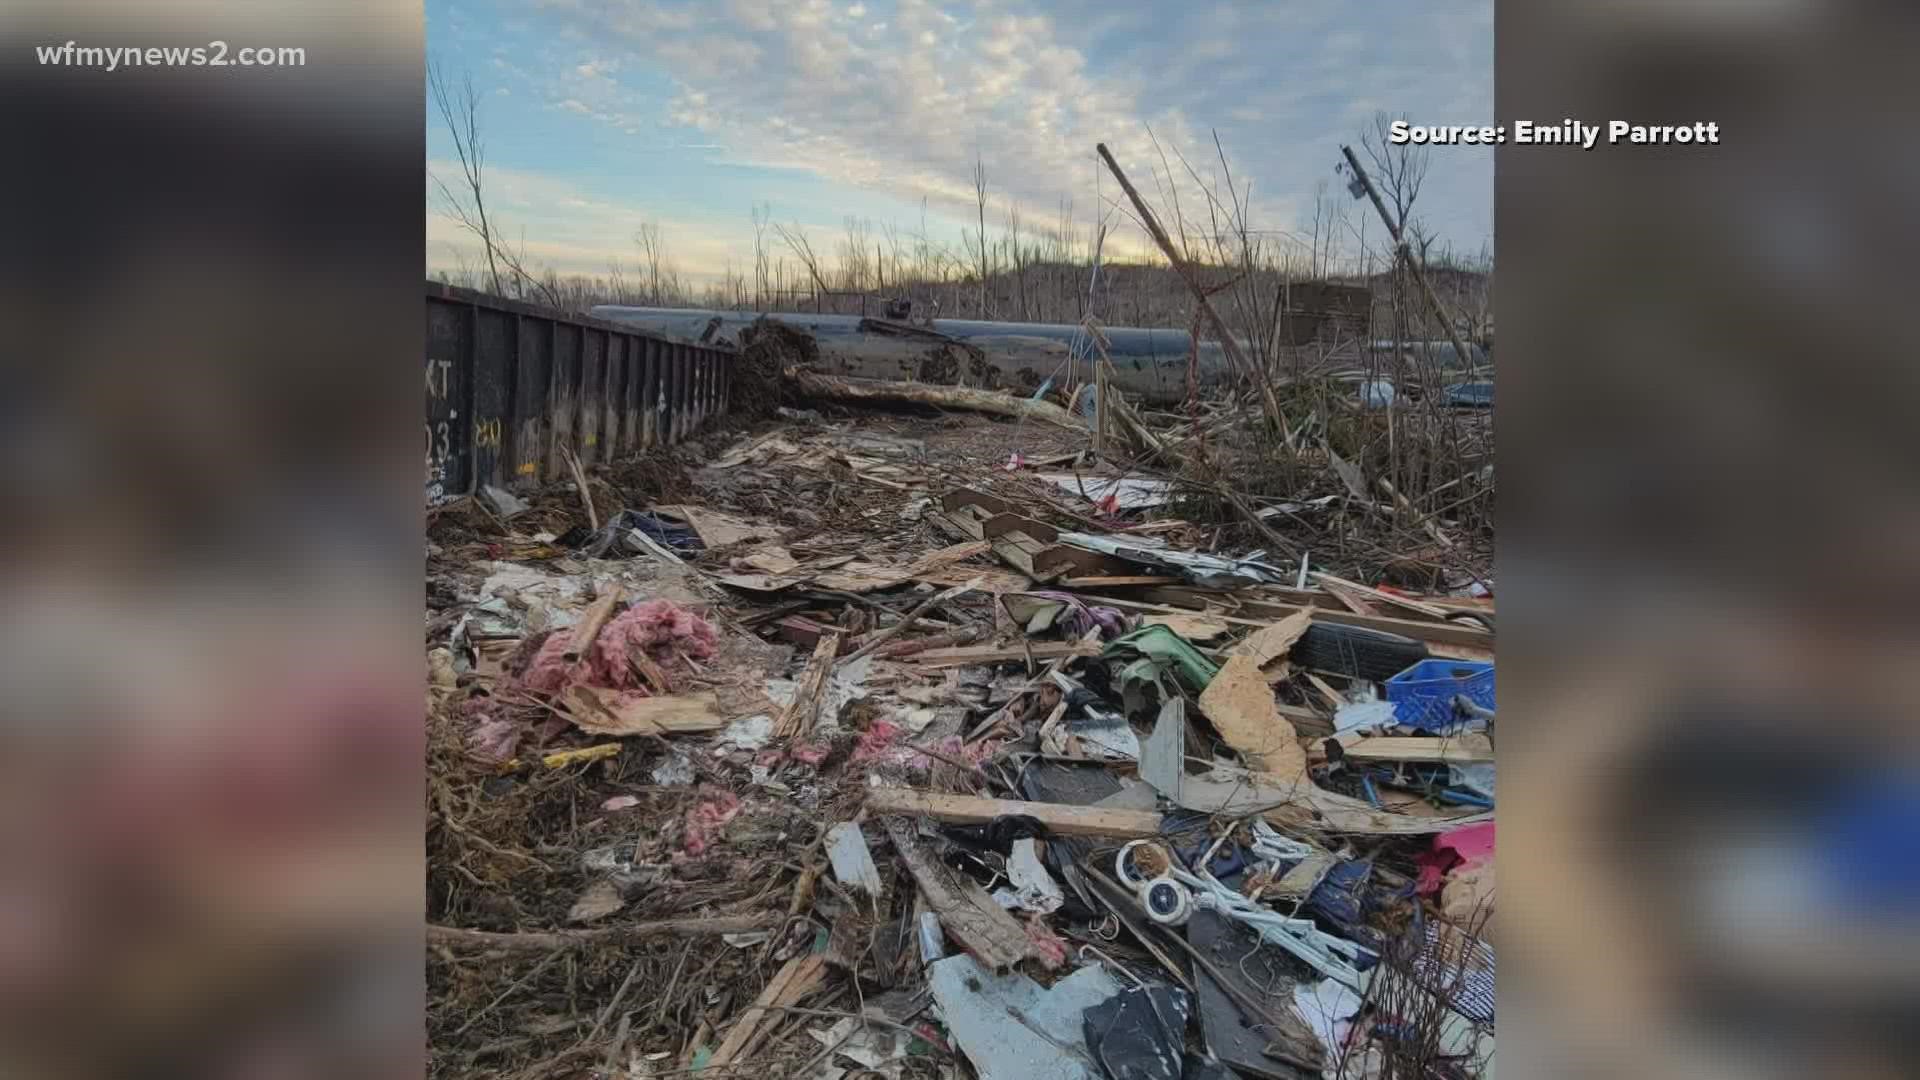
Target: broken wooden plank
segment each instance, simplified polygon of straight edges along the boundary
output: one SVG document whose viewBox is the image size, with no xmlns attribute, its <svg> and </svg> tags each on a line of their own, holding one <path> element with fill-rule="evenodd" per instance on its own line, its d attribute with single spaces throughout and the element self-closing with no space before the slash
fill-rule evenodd
<svg viewBox="0 0 1920 1080">
<path fill-rule="evenodd" d="M 1024 649 L 1018 644 L 1010 647 L 986 646 L 972 646 L 932 649 L 902 658 L 905 662 L 934 667 L 950 667 L 1026 660 L 1030 657 L 1035 660 L 1051 660 L 1069 657 L 1082 657 L 1098 655 L 1102 647 L 1096 643 L 1068 642 L 1031 643 Z"/>
<path fill-rule="evenodd" d="M 990 516 L 979 522 L 983 537 L 989 541 L 1014 532 L 1021 533 L 1043 545 L 1054 545 L 1058 539 L 1058 531 L 1048 524 L 1013 513 L 998 513 Z"/>
<path fill-rule="evenodd" d="M 809 953 L 789 960 L 766 986 L 754 1003 L 737 1019 L 707 1064 L 709 1068 L 725 1067 L 750 1054 L 772 1026 L 785 1016 L 784 1012 L 775 1011 L 794 1004 L 817 987 L 825 976 L 825 955 Z"/>
<path fill-rule="evenodd" d="M 917 574 L 913 581 L 940 587 L 954 587 L 970 581 L 978 582 L 976 590 L 994 595 L 1022 591 L 1031 587 L 1031 581 L 1025 575 L 1003 567 L 958 566 Z M 922 625 L 930 625 L 923 618 Z"/>
<path fill-rule="evenodd" d="M 1360 594 L 1373 602 L 1401 608 L 1431 619 L 1445 620 L 1449 613 L 1441 608 L 1321 572 L 1312 572 L 1309 576 L 1331 591 L 1347 591 Z"/>
<path fill-rule="evenodd" d="M 995 902 L 978 884 L 940 862 L 924 848 L 903 818 L 889 820 L 885 825 L 900 857 L 915 880 L 928 907 L 936 913 L 946 931 L 980 963 L 995 970 L 1011 968 L 1026 958 L 1035 947 L 1021 924 Z"/>
<path fill-rule="evenodd" d="M 1231 606 L 1243 617 L 1256 616 L 1268 621 L 1283 619 L 1304 610 L 1312 612 L 1313 621 L 1351 625 L 1391 633 L 1427 642 L 1440 642 L 1484 648 L 1493 648 L 1495 635 L 1483 628 L 1456 622 L 1434 622 L 1369 615 L 1234 597 L 1227 593 L 1183 586 L 1149 589 L 1140 594 L 1141 600 L 1128 601 L 1103 597 L 1102 604 L 1141 610 L 1143 601 L 1148 602 L 1147 610 L 1157 610 L 1151 604 L 1165 604 L 1189 610 L 1203 610 L 1212 607 Z"/>
<path fill-rule="evenodd" d="M 1493 746 L 1486 736 L 1474 734 L 1445 737 L 1372 737 L 1344 746 L 1344 756 L 1362 761 L 1403 762 L 1434 762 L 1452 764 L 1482 764 L 1496 761 Z"/>
<path fill-rule="evenodd" d="M 966 507 L 979 507 L 990 514 L 1011 513 L 1015 511 L 1015 506 L 995 496 L 970 488 L 956 487 L 941 494 L 940 503 L 942 510 L 950 512 Z"/>
<path fill-rule="evenodd" d="M 670 695 L 675 693 L 677 689 L 671 678 L 647 652 L 644 647 L 630 644 L 628 652 L 629 663 L 638 671 L 657 695 Z"/>
<path fill-rule="evenodd" d="M 922 816 L 953 824 L 982 824 L 1009 815 L 1028 815 L 1040 821 L 1055 833 L 1072 836 L 1095 836 L 1134 839 L 1157 835 L 1161 829 L 1159 813 L 950 795 L 902 788 L 882 788 L 868 790 L 866 806 L 874 814 L 904 814 Z"/>
<path fill-rule="evenodd" d="M 1327 592 L 1343 607 L 1348 611 L 1362 615 L 1385 616 L 1389 614 L 1363 594 L 1336 584 L 1322 583 Z"/>
<path fill-rule="evenodd" d="M 881 647 L 912 628 L 929 610 L 954 599 L 979 587 L 983 579 L 975 578 L 959 585 L 929 596 L 911 610 L 893 626 L 881 631 L 842 662 L 842 666 L 852 663 L 872 654 Z M 989 546 L 983 543 L 977 546 L 983 551 Z"/>
<path fill-rule="evenodd" d="M 1071 576 L 1061 579 L 1060 584 L 1070 588 L 1102 588 L 1156 586 L 1172 586 L 1180 584 L 1181 579 L 1174 577 L 1150 575 L 1122 575 Z"/>
<path fill-rule="evenodd" d="M 1497 662 L 1493 649 L 1438 642 L 1428 642 L 1429 652 L 1436 658 L 1492 663 Z"/>
<path fill-rule="evenodd" d="M 1348 702 L 1339 693 L 1318 674 L 1307 672 L 1305 678 L 1319 692 L 1336 714 Z"/>
<path fill-rule="evenodd" d="M 612 616 L 615 607 L 622 597 L 622 589 L 616 584 L 589 607 L 582 617 L 578 626 L 570 632 L 566 651 L 562 653 L 562 658 L 569 663 L 576 663 L 589 651 Z"/>
<path fill-rule="evenodd" d="M 1332 717 L 1307 707 L 1277 703 L 1276 710 L 1291 723 L 1299 734 L 1305 736 L 1327 736 L 1332 734 L 1334 730 Z"/>
<path fill-rule="evenodd" d="M 965 560 L 986 554 L 992 546 L 987 542 L 976 540 L 948 546 L 928 553 L 903 568 L 901 581 L 905 581 L 950 567 Z"/>
<path fill-rule="evenodd" d="M 775 734 L 785 738 L 804 737 L 811 733 L 816 722 L 823 690 L 834 666 L 833 662 L 840 642 L 839 633 L 827 633 L 821 637 L 805 671 L 796 686 L 793 698 L 776 724 Z"/>
<path fill-rule="evenodd" d="M 595 734 L 614 736 L 657 735 L 716 731 L 725 726 L 728 720 L 719 706 L 717 695 L 713 691 L 646 697 L 577 685 L 568 690 L 568 717 L 582 730 Z"/>
</svg>

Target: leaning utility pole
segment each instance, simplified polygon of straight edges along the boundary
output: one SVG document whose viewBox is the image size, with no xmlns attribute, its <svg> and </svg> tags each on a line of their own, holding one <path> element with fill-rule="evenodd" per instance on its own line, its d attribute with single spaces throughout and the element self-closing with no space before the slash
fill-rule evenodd
<svg viewBox="0 0 1920 1080">
<path fill-rule="evenodd" d="M 1402 233 L 1402 223 L 1396 222 L 1387 209 L 1377 189 L 1350 146 L 1342 145 L 1342 152 L 1356 179 L 1360 182 L 1394 241 L 1397 256 L 1406 262 L 1435 318 L 1443 327 L 1460 361 L 1470 373 L 1477 373 L 1477 369 L 1454 323 L 1442 305 L 1425 274 L 1422 260 L 1415 257 Z"/>
</svg>

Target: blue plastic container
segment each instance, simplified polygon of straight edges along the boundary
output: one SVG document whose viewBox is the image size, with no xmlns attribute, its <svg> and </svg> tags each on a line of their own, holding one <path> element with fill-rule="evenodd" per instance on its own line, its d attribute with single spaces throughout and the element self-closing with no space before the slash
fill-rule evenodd
<svg viewBox="0 0 1920 1080">
<path fill-rule="evenodd" d="M 1442 730 L 1456 723 L 1451 702 L 1456 695 L 1464 694 L 1474 703 L 1488 709 L 1495 708 L 1495 686 L 1494 665 L 1490 663 L 1444 659 L 1429 659 L 1418 662 L 1385 682 L 1386 699 L 1393 704 L 1397 724 L 1429 731 Z"/>
</svg>

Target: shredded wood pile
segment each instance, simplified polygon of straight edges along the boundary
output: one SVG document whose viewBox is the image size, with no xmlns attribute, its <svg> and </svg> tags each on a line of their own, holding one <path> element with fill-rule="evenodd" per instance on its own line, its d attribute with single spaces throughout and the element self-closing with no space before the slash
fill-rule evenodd
<svg viewBox="0 0 1920 1080">
<path fill-rule="evenodd" d="M 730 379 L 730 405 L 734 413 L 744 418 L 770 418 L 783 401 L 782 372 L 789 367 L 811 365 L 818 357 L 818 348 L 812 337 L 777 320 L 761 318 L 739 333 L 740 350 L 733 363 Z"/>
<path fill-rule="evenodd" d="M 686 445 L 637 476 L 632 465 L 587 470 L 601 533 L 590 536 L 581 492 L 563 483 L 508 521 L 470 502 L 438 512 L 428 535 L 429 1023 L 434 1075 L 524 1077 L 767 1075 L 810 1078 L 1136 1075 L 1152 1059 L 1179 1075 L 1312 1076 L 1352 1061 L 1348 1075 L 1469 1075 L 1491 1053 L 1492 1019 L 1477 994 L 1491 905 L 1493 603 L 1461 522 L 1435 520 L 1452 548 L 1323 474 L 1306 493 L 1247 492 L 1130 464 L 1140 448 L 1093 458 L 1085 435 L 1039 422 L 853 414 L 847 420 L 755 426 Z M 1389 678 L 1422 661 L 1488 673 L 1407 711 L 1380 696 Z M 1207 423 L 1154 427 L 1172 457 L 1234 441 Z M 1433 568 L 1421 592 L 1395 587 L 1387 568 L 1408 550 Z M 1197 493 L 1234 492 L 1233 524 L 1186 514 Z M 1368 985 L 1395 1001 L 1393 1017 L 1366 1002 Z M 1294 547 L 1235 539 L 1263 527 Z M 1262 513 L 1330 494 L 1322 506 Z"/>
</svg>

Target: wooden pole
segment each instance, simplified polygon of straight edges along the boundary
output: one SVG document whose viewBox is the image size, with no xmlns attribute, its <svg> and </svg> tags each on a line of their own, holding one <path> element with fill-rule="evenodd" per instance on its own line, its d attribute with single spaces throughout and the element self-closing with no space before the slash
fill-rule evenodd
<svg viewBox="0 0 1920 1080">
<path fill-rule="evenodd" d="M 1350 146 L 1342 146 L 1342 152 L 1355 177 L 1361 182 L 1395 244 L 1396 253 L 1405 263 L 1412 273 L 1425 301 L 1436 319 L 1445 331 L 1461 362 L 1471 374 L 1478 374 L 1478 369 L 1455 325 L 1443 306 L 1425 274 L 1422 260 L 1414 256 L 1402 233 L 1401 223 L 1396 222 L 1387 209 L 1377 189 Z"/>
<path fill-rule="evenodd" d="M 1271 385 L 1245 355 L 1212 304 L 1193 267 L 1177 250 L 1170 238 L 1119 166 L 1105 144 L 1097 144 L 1097 151 L 1128 197 L 1149 233 L 1193 294 L 1199 309 L 1204 315 L 1232 365 L 1258 387 L 1264 412 L 1270 425 L 1282 435 L 1291 450 L 1293 443 L 1292 434 L 1286 426 Z"/>
</svg>

